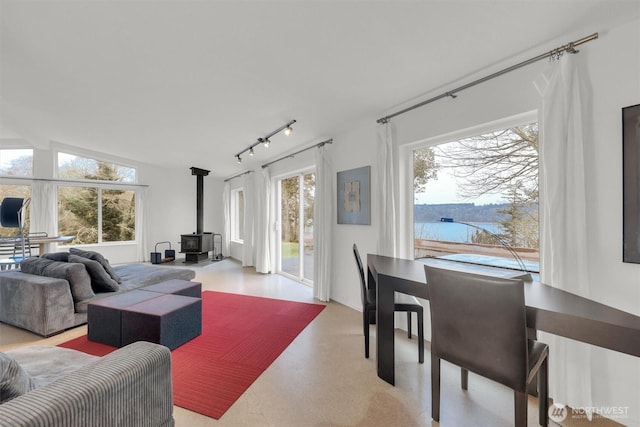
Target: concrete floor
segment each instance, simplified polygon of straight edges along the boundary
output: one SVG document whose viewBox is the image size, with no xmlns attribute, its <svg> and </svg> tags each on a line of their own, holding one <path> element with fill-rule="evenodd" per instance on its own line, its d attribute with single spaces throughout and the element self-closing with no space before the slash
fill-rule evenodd
<svg viewBox="0 0 640 427">
<path fill-rule="evenodd" d="M 443 361 L 442 367 L 441 404 L 441 424 L 431 421 L 430 362 L 427 342 L 424 364 L 417 364 L 418 354 L 415 338 L 409 341 L 403 331 L 396 331 L 396 387 L 392 386 L 377 377 L 375 361 L 375 325 L 371 335 L 371 359 L 364 359 L 361 312 L 332 301 L 218 421 L 178 407 L 173 409 L 177 426 L 315 426 L 319 427 L 376 426 L 510 426 L 513 422 L 513 395 L 511 390 L 476 375 L 470 374 L 468 391 L 460 390 L 460 369 Z M 278 275 L 256 274 L 253 268 L 243 268 L 236 262 L 228 259 L 220 262 L 208 262 L 187 266 L 197 271 L 195 280 L 203 282 L 203 290 L 214 290 L 306 302 L 314 302 L 311 288 Z M 0 351 L 32 344 L 57 344 L 86 333 L 86 325 L 46 339 L 8 325 L 0 324 Z M 562 426 L 608 426 L 621 425 L 605 419 L 586 420 L 566 419 Z M 538 426 L 537 399 L 530 397 L 528 426 Z M 185 267 L 180 262 L 175 267 Z"/>
</svg>

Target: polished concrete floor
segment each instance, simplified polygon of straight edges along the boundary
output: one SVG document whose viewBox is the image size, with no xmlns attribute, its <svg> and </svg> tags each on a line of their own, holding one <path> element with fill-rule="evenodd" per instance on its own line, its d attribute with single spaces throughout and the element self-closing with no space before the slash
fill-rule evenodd
<svg viewBox="0 0 640 427">
<path fill-rule="evenodd" d="M 510 426 L 513 422 L 513 396 L 511 390 L 475 375 L 470 375 L 468 392 L 461 390 L 459 369 L 443 361 L 441 395 L 441 420 L 439 424 L 431 421 L 430 363 L 427 342 L 424 364 L 418 364 L 417 344 L 401 331 L 396 332 L 396 386 L 391 386 L 377 377 L 375 361 L 375 327 L 371 328 L 371 359 L 364 359 L 361 312 L 331 301 L 326 308 L 296 339 L 220 419 L 216 420 L 176 407 L 174 413 L 177 426 L 272 426 L 276 427 L 295 426 L 339 427 L 374 426 Z M 311 288 L 278 275 L 257 274 L 252 268 L 243 268 L 232 260 L 188 266 L 196 271 L 196 280 L 203 282 L 203 290 L 213 290 L 314 303 Z M 0 351 L 32 344 L 57 344 L 86 333 L 86 325 L 46 339 L 8 325 L 0 324 Z M 621 425 L 604 419 L 586 420 L 566 419 L 561 426 L 606 426 Z M 538 426 L 537 399 L 530 397 L 528 426 Z M 353 286 L 359 286 L 354 268 Z"/>
</svg>

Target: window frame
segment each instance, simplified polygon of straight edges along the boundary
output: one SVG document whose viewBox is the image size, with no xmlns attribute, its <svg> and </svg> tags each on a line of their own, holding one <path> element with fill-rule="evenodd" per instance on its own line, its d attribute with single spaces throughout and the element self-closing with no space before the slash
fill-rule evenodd
<svg viewBox="0 0 640 427">
<path fill-rule="evenodd" d="M 134 240 L 107 241 L 103 241 L 102 225 L 103 206 L 102 201 L 102 192 L 106 190 L 126 191 L 130 191 L 134 192 L 134 197 L 139 197 L 138 186 L 139 170 L 138 166 L 132 164 L 122 160 L 66 146 L 56 147 L 53 153 L 53 173 L 55 181 L 57 181 L 56 190 L 56 211 L 60 204 L 59 196 L 61 187 L 78 187 L 95 188 L 98 193 L 97 199 L 98 237 L 97 242 L 93 243 L 87 243 L 81 245 L 113 245 L 137 243 L 137 233 L 134 227 Z M 73 155 L 98 162 L 106 163 L 117 166 L 121 166 L 133 169 L 135 174 L 135 179 L 131 182 L 85 179 L 78 178 L 74 179 L 60 177 L 59 168 L 59 157 L 61 153 L 68 155 Z M 138 212 L 134 204 L 134 214 L 136 224 Z M 57 218 L 56 227 L 59 233 L 59 218 Z"/>
<path fill-rule="evenodd" d="M 537 110 L 523 113 L 484 123 L 474 126 L 426 138 L 399 146 L 399 202 L 398 222 L 399 230 L 405 231 L 398 234 L 398 256 L 410 259 L 414 259 L 415 247 L 414 213 L 413 172 L 413 153 L 416 149 L 432 147 L 445 143 L 464 139 L 501 129 L 505 129 L 533 122 L 539 122 L 540 118 Z M 538 255 L 542 258 L 542 247 Z"/>
</svg>

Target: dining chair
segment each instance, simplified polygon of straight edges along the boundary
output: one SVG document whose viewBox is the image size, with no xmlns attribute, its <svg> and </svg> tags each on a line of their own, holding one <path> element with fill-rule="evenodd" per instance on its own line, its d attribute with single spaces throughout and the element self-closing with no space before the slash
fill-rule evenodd
<svg viewBox="0 0 640 427">
<path fill-rule="evenodd" d="M 376 309 L 376 289 L 368 287 L 366 282 L 362 263 L 357 246 L 354 242 L 353 251 L 360 277 L 361 291 L 361 296 L 363 308 L 363 323 L 365 342 L 365 357 L 369 359 L 369 334 L 370 324 L 375 323 L 372 319 L 375 319 Z M 423 307 L 416 298 L 411 296 L 400 293 L 396 293 L 395 300 L 394 311 L 403 312 L 407 312 L 408 334 L 408 338 L 412 339 L 411 313 L 415 312 L 417 316 L 418 332 L 419 363 L 424 363 L 424 336 Z"/>
<path fill-rule="evenodd" d="M 466 390 L 468 386 L 468 370 L 514 389 L 515 426 L 527 426 L 527 385 L 538 377 L 539 423 L 543 426 L 548 426 L 548 359 L 549 349 L 547 345 L 527 338 L 524 292 L 524 282 L 520 279 L 511 279 L 475 274 L 425 265 L 425 271 L 429 295 L 432 331 L 431 344 L 432 419 L 438 422 L 440 417 L 440 360 L 444 359 L 463 369 L 462 388 Z"/>
</svg>

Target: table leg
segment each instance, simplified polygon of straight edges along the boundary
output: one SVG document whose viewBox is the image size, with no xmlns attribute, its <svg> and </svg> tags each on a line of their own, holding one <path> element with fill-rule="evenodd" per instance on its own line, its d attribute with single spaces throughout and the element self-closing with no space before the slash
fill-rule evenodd
<svg viewBox="0 0 640 427">
<path fill-rule="evenodd" d="M 377 292 L 377 337 L 376 341 L 377 349 L 377 368 L 378 376 L 392 385 L 395 385 L 395 373 L 394 366 L 395 362 L 394 339 L 394 288 L 388 279 L 381 275 L 378 275 Z"/>
</svg>

